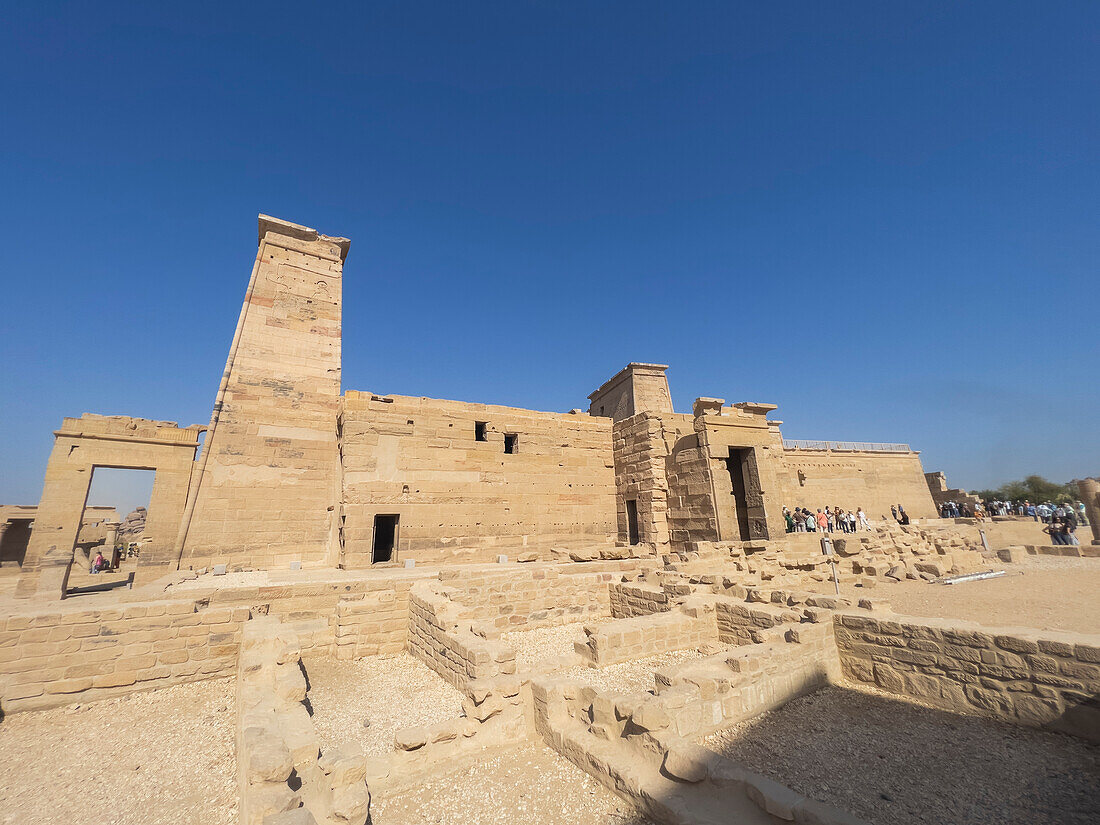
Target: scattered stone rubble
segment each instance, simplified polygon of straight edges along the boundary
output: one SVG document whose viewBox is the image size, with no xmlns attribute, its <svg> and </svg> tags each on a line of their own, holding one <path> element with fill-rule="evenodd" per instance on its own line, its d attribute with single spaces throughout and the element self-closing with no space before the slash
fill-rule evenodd
<svg viewBox="0 0 1100 825">
<path fill-rule="evenodd" d="M 146 508 L 139 506 L 127 515 L 125 519 L 121 522 L 117 533 L 118 539 L 128 544 L 131 542 L 139 542 L 145 530 L 147 512 Z"/>
</svg>

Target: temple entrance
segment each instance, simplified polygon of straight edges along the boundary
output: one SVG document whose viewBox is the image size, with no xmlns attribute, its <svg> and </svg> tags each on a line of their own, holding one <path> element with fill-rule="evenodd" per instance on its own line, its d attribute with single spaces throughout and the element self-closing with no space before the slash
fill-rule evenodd
<svg viewBox="0 0 1100 825">
<path fill-rule="evenodd" d="M 372 564 L 384 563 L 392 561 L 396 547 L 399 515 L 375 515 L 374 520 L 374 527 L 372 551 Z"/>
<path fill-rule="evenodd" d="M 74 561 L 68 584 L 67 595 L 100 591 L 127 584 L 131 579 L 138 563 L 145 540 L 145 523 L 156 473 L 151 469 L 121 468 L 94 466 L 88 493 L 80 519 L 80 526 L 74 548 Z"/>
<path fill-rule="evenodd" d="M 64 598 L 77 584 L 85 557 L 76 548 L 92 541 L 90 531 L 82 529 L 89 515 L 95 515 L 103 483 L 107 503 L 128 511 L 97 519 L 105 532 L 108 521 L 118 525 L 139 501 L 148 504 L 148 522 L 142 538 L 140 556 L 142 575 L 155 575 L 153 568 L 168 570 L 179 564 L 174 545 L 183 515 L 201 427 L 178 428 L 177 423 L 125 417 L 86 414 L 79 418 L 66 418 L 56 432 L 42 495 L 15 594 L 20 599 L 37 595 L 55 599 Z M 137 470 L 133 480 L 110 479 L 118 471 Z M 84 575 L 98 584 L 104 581 L 83 566 Z M 106 533 L 92 544 L 106 544 Z M 91 489 L 94 475 L 96 490 Z"/>
<path fill-rule="evenodd" d="M 752 539 L 750 524 L 747 488 L 746 489 L 747 466 L 751 458 L 752 450 L 747 448 L 740 449 L 731 447 L 726 462 L 732 485 L 731 494 L 734 498 L 738 537 L 742 541 L 747 541 Z"/>
<path fill-rule="evenodd" d="M 628 540 L 630 545 L 637 545 L 640 541 L 638 520 L 637 503 L 636 499 L 628 499 L 626 502 L 627 524 L 628 530 Z"/>
</svg>

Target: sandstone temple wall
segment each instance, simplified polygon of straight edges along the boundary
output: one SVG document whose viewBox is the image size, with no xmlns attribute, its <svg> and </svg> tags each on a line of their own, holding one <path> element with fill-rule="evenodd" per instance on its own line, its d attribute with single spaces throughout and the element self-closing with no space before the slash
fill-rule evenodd
<svg viewBox="0 0 1100 825">
<path fill-rule="evenodd" d="M 890 517 L 890 506 L 901 503 L 912 518 L 938 518 L 938 512 L 928 487 L 918 452 L 884 452 L 824 449 L 788 449 L 782 453 L 779 498 L 789 508 L 804 506 L 812 510 L 829 506 L 853 511 L 862 506 L 870 521 L 880 521 L 883 516 Z"/>
<path fill-rule="evenodd" d="M 582 415 L 541 412 L 498 406 L 403 396 L 380 396 L 350 390 L 344 397 L 342 418 L 343 506 L 343 566 L 354 569 L 371 565 L 375 515 L 398 515 L 396 562 L 412 559 L 422 563 L 490 561 L 498 554 L 534 553 L 549 559 L 551 547 L 580 547 L 611 541 L 616 531 L 611 420 Z"/>
<path fill-rule="evenodd" d="M 342 268 L 348 245 L 344 239 L 326 237 L 311 229 L 261 216 L 259 249 L 206 442 L 201 473 L 192 492 L 193 514 L 183 520 L 182 533 L 183 566 L 225 562 L 235 567 L 286 567 L 292 560 L 315 566 L 334 563 L 335 509 L 339 496 L 337 422 L 340 396 Z"/>
</svg>

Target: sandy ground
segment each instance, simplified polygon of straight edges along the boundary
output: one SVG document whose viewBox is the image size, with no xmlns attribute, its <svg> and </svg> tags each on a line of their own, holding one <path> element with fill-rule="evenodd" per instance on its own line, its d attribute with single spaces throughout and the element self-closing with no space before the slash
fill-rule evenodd
<svg viewBox="0 0 1100 825">
<path fill-rule="evenodd" d="M 237 825 L 233 680 L 221 679 L 176 686 L 71 708 L 13 714 L 0 722 L 0 824 L 27 825 Z"/>
<path fill-rule="evenodd" d="M 585 637 L 583 629 L 584 625 L 592 622 L 575 622 L 562 625 L 523 631 L 518 631 L 502 634 L 499 640 L 515 649 L 517 670 L 523 672 L 531 669 L 542 660 L 574 653 L 574 641 Z"/>
<path fill-rule="evenodd" d="M 654 671 L 697 658 L 701 655 L 696 649 L 671 652 L 600 668 L 578 666 L 552 671 L 557 675 L 575 678 L 604 691 L 630 693 L 652 690 L 654 686 Z M 584 638 L 583 627 L 586 621 L 558 626 L 502 634 L 501 641 L 516 649 L 517 671 L 529 670 L 545 659 L 574 652 L 573 641 Z"/>
<path fill-rule="evenodd" d="M 390 657 L 369 657 L 352 661 L 319 658 L 305 662 L 310 687 L 308 696 L 314 711 L 313 720 L 323 748 L 354 740 L 360 742 L 366 755 L 380 755 L 393 750 L 395 733 L 400 728 L 430 724 L 458 717 L 462 709 L 462 694 L 417 659 L 407 654 Z"/>
<path fill-rule="evenodd" d="M 1007 575 L 999 578 L 948 585 L 909 580 L 899 583 L 883 584 L 867 590 L 842 583 L 842 595 L 886 600 L 897 614 L 965 619 L 989 626 L 1020 626 L 1100 634 L 1100 558 L 1030 557 L 1022 564 L 990 563 L 990 569 L 1007 571 Z M 813 589 L 832 594 L 832 583 L 828 582 Z"/>
<path fill-rule="evenodd" d="M 496 752 L 464 765 L 453 772 L 425 782 L 414 789 L 391 795 L 375 794 L 372 799 L 371 812 L 373 825 L 458 825 L 624 825 L 652 825 L 611 791 L 557 754 L 542 746 L 527 745 Z"/>
<path fill-rule="evenodd" d="M 704 738 L 703 744 L 804 794 L 844 809 L 875 825 L 912 825 L 916 823 L 951 823 L 957 825 L 1094 825 L 1100 821 L 1100 747 L 1068 736 L 971 717 L 959 716 L 901 701 L 874 692 L 827 688 L 742 724 Z"/>
</svg>

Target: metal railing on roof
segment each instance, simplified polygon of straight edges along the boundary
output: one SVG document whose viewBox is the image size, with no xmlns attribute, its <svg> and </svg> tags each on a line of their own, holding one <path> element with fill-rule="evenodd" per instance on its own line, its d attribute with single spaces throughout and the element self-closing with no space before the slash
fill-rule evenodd
<svg viewBox="0 0 1100 825">
<path fill-rule="evenodd" d="M 793 440 L 783 439 L 784 448 L 796 449 L 823 450 L 860 451 L 873 452 L 913 452 L 908 444 L 898 443 L 883 443 L 805 440 Z"/>
</svg>

